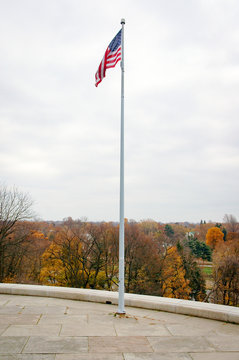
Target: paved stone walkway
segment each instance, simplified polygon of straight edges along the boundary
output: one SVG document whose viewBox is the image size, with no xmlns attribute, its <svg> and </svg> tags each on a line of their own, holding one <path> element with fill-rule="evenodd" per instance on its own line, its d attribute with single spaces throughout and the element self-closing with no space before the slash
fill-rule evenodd
<svg viewBox="0 0 239 360">
<path fill-rule="evenodd" d="M 0 295 L 0 360 L 118 360 L 239 360 L 239 325 L 230 324 L 217 321 L 170 313 L 134 308 L 126 308 L 128 315 L 124 318 L 120 318 L 113 315 L 118 309 L 112 305 L 69 300 L 40 297 L 9 295 Z"/>
</svg>

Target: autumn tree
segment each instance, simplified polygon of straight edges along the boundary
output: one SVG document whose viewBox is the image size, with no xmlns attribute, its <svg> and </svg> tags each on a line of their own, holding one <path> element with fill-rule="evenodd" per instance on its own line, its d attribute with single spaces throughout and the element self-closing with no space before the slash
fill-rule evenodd
<svg viewBox="0 0 239 360">
<path fill-rule="evenodd" d="M 46 285 L 57 286 L 71 286 L 67 281 L 66 268 L 62 259 L 62 248 L 55 243 L 51 243 L 49 247 L 46 249 L 41 258 L 42 267 L 39 276 L 39 280 L 42 284 Z"/>
<path fill-rule="evenodd" d="M 49 282 L 61 286 L 63 285 L 73 287 L 86 287 L 89 280 L 89 274 L 84 271 L 84 264 L 82 260 L 82 243 L 81 239 L 86 235 L 77 224 L 71 223 L 73 224 L 65 224 L 56 231 L 53 242 L 43 255 L 43 264 L 40 276 L 42 282 L 46 284 Z"/>
<path fill-rule="evenodd" d="M 176 247 L 172 247 L 167 249 L 167 253 L 164 259 L 164 264 L 162 274 L 162 292 L 163 296 L 177 298 L 185 299 L 189 299 L 191 290 L 189 286 L 189 280 L 185 280 L 185 272 L 182 260 L 180 256 L 177 251 Z"/>
<path fill-rule="evenodd" d="M 164 226 L 159 226 L 159 228 L 158 232 L 154 234 L 154 241 L 157 245 L 157 246 L 159 253 L 163 253 L 166 249 L 176 245 L 176 241 L 173 236 L 169 237 L 165 231 Z"/>
<path fill-rule="evenodd" d="M 153 268 L 155 269 L 157 267 L 158 255 L 157 247 L 154 241 L 154 237 L 152 232 L 145 231 L 145 227 L 141 224 L 125 222 L 125 282 L 126 292 L 132 292 L 144 294 L 152 294 L 159 291 L 158 287 L 153 286 L 151 279 L 151 275 Z"/>
<path fill-rule="evenodd" d="M 175 244 L 173 245 L 176 245 L 178 241 L 183 241 L 185 238 L 187 231 L 188 233 L 188 228 L 181 224 L 179 224 L 175 223 L 177 224 L 172 224 L 172 226 L 174 233 Z"/>
<path fill-rule="evenodd" d="M 69 218 L 58 228 L 54 230 L 54 234 L 51 238 L 51 244 L 42 256 L 42 267 L 40 277 L 41 283 L 54 285 L 103 289 L 114 290 L 118 288 L 118 248 L 119 226 L 111 223 L 94 223 L 75 221 Z M 190 298 L 192 292 L 182 258 L 172 243 L 176 240 L 169 237 L 164 230 L 164 225 L 148 220 L 139 223 L 125 220 L 125 284 L 126 292 L 183 298 Z"/>
<path fill-rule="evenodd" d="M 225 214 L 223 220 L 225 223 L 225 225 L 227 229 L 227 231 L 232 232 L 237 232 L 239 229 L 239 225 L 235 216 L 231 214 Z"/>
<path fill-rule="evenodd" d="M 145 253 L 146 257 L 138 272 L 136 284 L 136 293 L 142 293 L 144 294 L 180 298 L 189 299 L 191 290 L 189 284 L 189 280 L 187 280 L 185 276 L 186 274 L 181 257 L 180 256 L 175 247 L 166 247 L 159 253 L 157 245 L 150 240 L 151 247 L 148 248 L 149 254 Z"/>
<path fill-rule="evenodd" d="M 84 287 L 99 288 L 97 287 L 104 288 L 106 284 L 111 287 L 115 272 L 114 265 L 116 258 L 116 251 L 118 242 L 115 237 L 114 231 L 110 231 L 110 226 L 105 223 L 93 224 L 95 223 L 86 223 L 81 229 L 75 226 L 72 230 L 74 234 L 79 240 L 81 244 L 81 256 L 79 259 L 81 263 L 83 272 L 84 282 Z M 110 245 L 110 248 L 106 249 L 107 245 Z M 107 277 L 104 271 L 105 269 L 107 272 Z M 110 253 L 112 257 L 109 256 Z"/>
<path fill-rule="evenodd" d="M 205 223 L 201 222 L 200 224 L 195 226 L 194 228 L 194 232 L 196 237 L 199 241 L 205 242 L 206 238 L 206 235 L 209 229 L 213 227 L 215 225 L 212 223 Z"/>
<path fill-rule="evenodd" d="M 145 220 L 143 220 L 138 223 L 139 228 L 140 232 L 141 230 L 144 234 L 152 236 L 156 233 L 157 233 L 159 229 L 159 225 L 156 221 L 149 219 Z M 132 224 L 132 222 L 136 223 L 135 221 L 131 221 Z"/>
<path fill-rule="evenodd" d="M 42 256 L 46 249 L 49 247 L 51 243 L 48 237 L 51 233 L 49 225 L 43 222 L 34 222 L 30 224 L 32 228 L 28 236 L 28 243 L 29 243 L 24 259 L 24 268 L 21 272 L 24 282 L 39 283 L 40 279 L 39 280 L 40 273 L 42 266 Z"/>
<path fill-rule="evenodd" d="M 189 280 L 185 278 L 186 272 L 182 260 L 179 255 L 176 248 L 171 244 L 176 242 L 176 238 L 174 238 L 174 231 L 171 231 L 171 226 L 166 228 L 166 232 L 164 226 L 150 222 L 137 224 L 138 223 L 126 224 L 127 253 L 131 254 L 130 259 L 132 260 L 127 259 L 126 264 L 126 280 L 128 287 L 128 291 L 145 294 L 164 296 L 189 298 L 191 293 L 191 289 L 189 285 Z M 184 237 L 186 232 L 185 228 L 178 226 L 176 229 L 180 239 Z"/>
<path fill-rule="evenodd" d="M 239 233 L 237 232 L 228 232 L 227 235 L 227 241 L 234 241 L 239 240 Z"/>
<path fill-rule="evenodd" d="M 0 190 L 0 283 L 6 278 L 13 276 L 15 271 L 14 267 L 19 265 L 19 262 L 22 258 L 22 252 L 25 250 L 28 233 L 27 227 L 23 224 L 24 220 L 30 219 L 33 215 L 32 210 L 32 205 L 33 203 L 28 194 L 23 193 L 14 188 L 10 189 L 1 185 Z"/>
<path fill-rule="evenodd" d="M 239 240 L 232 240 L 224 243 L 219 247 L 217 247 L 214 253 L 213 258 L 213 273 L 214 285 L 212 290 L 209 296 L 211 300 L 216 303 L 227 305 L 238 306 L 239 304 Z"/>
<path fill-rule="evenodd" d="M 83 223 L 80 221 L 75 221 L 67 219 L 63 226 L 57 230 L 52 244 L 43 255 L 43 267 L 41 273 L 41 280 L 43 283 L 52 282 L 60 285 L 64 284 L 67 286 L 89 288 L 104 288 L 105 286 L 110 289 L 115 276 L 116 270 L 115 266 L 117 243 L 114 232 L 111 227 L 104 224 Z M 60 277 L 52 278 L 55 273 L 57 277 L 57 271 L 60 271 Z"/>
<path fill-rule="evenodd" d="M 111 290 L 117 286 L 118 266 L 118 250 L 119 228 L 111 223 L 103 223 L 102 226 L 102 255 L 101 282 L 101 286 L 107 290 Z M 104 271 L 104 275 L 102 277 L 102 271 Z M 99 275 L 98 277 L 98 283 L 99 281 Z"/>
<path fill-rule="evenodd" d="M 213 227 L 209 229 L 206 235 L 206 244 L 212 248 L 213 249 L 214 249 L 218 246 L 223 244 L 223 240 L 224 236 L 223 232 L 217 227 Z"/>
</svg>

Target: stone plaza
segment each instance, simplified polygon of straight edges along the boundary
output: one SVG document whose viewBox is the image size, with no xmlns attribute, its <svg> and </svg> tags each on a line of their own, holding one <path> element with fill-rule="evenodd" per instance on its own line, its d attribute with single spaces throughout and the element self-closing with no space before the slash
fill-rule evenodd
<svg viewBox="0 0 239 360">
<path fill-rule="evenodd" d="M 100 360 L 187 360 L 239 360 L 239 325 L 231 323 L 187 315 L 134 307 L 126 307 L 126 316 L 122 317 L 116 314 L 118 306 L 110 304 L 49 297 L 4 294 L 0 294 L 0 360 Z"/>
</svg>

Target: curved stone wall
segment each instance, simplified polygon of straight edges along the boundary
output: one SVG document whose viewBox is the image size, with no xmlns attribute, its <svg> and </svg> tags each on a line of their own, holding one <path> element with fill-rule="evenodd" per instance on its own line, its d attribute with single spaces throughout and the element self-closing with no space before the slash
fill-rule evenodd
<svg viewBox="0 0 239 360">
<path fill-rule="evenodd" d="M 221 305 L 185 300 L 160 297 L 144 295 L 130 294 L 125 294 L 125 305 L 128 306 L 169 312 L 188 315 L 229 322 L 239 324 L 239 308 Z M 14 284 L 10 284 L 0 283 L 0 293 L 5 294 L 50 297 L 84 301 L 114 304 L 118 304 L 118 293 L 114 292 L 99 290 L 82 289 L 36 285 Z"/>
</svg>

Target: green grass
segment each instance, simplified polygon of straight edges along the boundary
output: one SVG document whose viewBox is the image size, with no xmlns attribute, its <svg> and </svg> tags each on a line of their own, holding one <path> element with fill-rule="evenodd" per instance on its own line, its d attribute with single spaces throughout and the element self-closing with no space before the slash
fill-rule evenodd
<svg viewBox="0 0 239 360">
<path fill-rule="evenodd" d="M 202 268 L 202 270 L 206 275 L 211 276 L 212 274 L 212 267 L 208 267 L 206 266 Z"/>
</svg>

